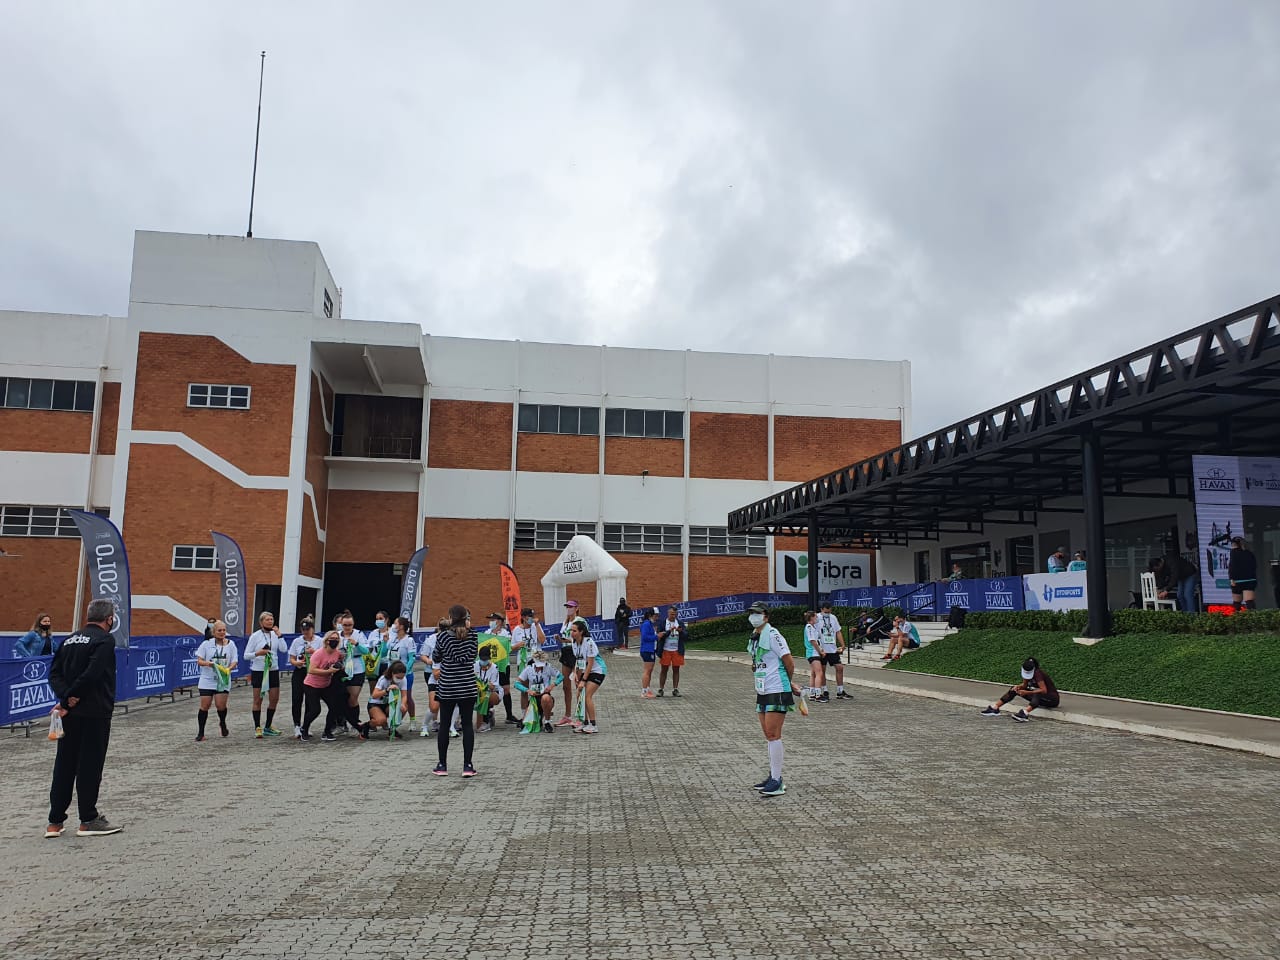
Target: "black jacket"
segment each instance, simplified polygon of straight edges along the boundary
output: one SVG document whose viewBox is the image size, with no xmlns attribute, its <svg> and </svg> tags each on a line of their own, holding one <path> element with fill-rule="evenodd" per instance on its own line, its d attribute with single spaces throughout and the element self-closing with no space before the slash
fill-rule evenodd
<svg viewBox="0 0 1280 960">
<path fill-rule="evenodd" d="M 625 604 L 620 604 L 615 613 L 615 625 L 620 624 L 628 624 L 632 614 L 631 608 Z"/>
<path fill-rule="evenodd" d="M 49 683 L 61 706 L 70 709 L 71 715 L 80 718 L 110 718 L 114 708 L 116 683 L 115 642 L 113 636 L 98 626 L 90 624 L 68 637 L 56 652 L 49 672 Z M 75 708 L 68 708 L 68 699 L 80 698 Z"/>
<path fill-rule="evenodd" d="M 1229 554 L 1228 575 L 1231 582 L 1257 580 L 1257 565 L 1255 555 L 1247 549 L 1241 547 L 1232 549 Z"/>
</svg>

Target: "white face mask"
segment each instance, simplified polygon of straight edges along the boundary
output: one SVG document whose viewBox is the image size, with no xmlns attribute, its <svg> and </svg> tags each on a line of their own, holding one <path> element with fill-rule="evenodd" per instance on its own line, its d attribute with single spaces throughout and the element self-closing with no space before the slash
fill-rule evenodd
<svg viewBox="0 0 1280 960">
<path fill-rule="evenodd" d="M 749 615 L 749 622 L 752 627 L 760 627 L 765 621 L 765 616 L 760 613 L 753 613 Z"/>
<path fill-rule="evenodd" d="M 489 623 L 490 631 L 494 632 L 498 631 L 500 627 L 501 621 L 497 620 L 491 620 Z"/>
</svg>

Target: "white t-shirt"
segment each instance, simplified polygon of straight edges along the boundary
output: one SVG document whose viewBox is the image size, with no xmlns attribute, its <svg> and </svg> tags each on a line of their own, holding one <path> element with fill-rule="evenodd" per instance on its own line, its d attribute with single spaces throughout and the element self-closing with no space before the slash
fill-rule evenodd
<svg viewBox="0 0 1280 960">
<path fill-rule="evenodd" d="M 277 633 L 260 630 L 250 635 L 246 642 L 246 655 L 250 656 L 250 671 L 263 671 L 266 657 L 254 655 L 259 649 L 270 648 L 272 655 L 272 671 L 279 670 L 287 657 L 288 653 L 288 647 L 284 640 Z"/>
<path fill-rule="evenodd" d="M 769 624 L 765 624 L 759 636 L 753 636 L 748 645 L 748 651 L 752 656 L 756 694 L 773 694 L 791 692 L 792 688 L 783 660 L 790 652 L 787 642 L 780 632 Z"/>
<path fill-rule="evenodd" d="M 678 630 L 680 625 L 678 620 L 667 620 L 665 627 L 668 634 L 664 642 L 663 651 L 679 651 L 679 641 Z"/>
<path fill-rule="evenodd" d="M 288 656 L 292 659 L 300 659 L 303 657 L 304 649 L 309 643 L 301 635 L 294 639 L 288 650 Z M 313 653 L 323 646 L 323 638 L 317 634 L 310 640 L 310 652 Z"/>
<path fill-rule="evenodd" d="M 495 664 L 491 662 L 487 669 L 483 668 L 478 660 L 474 666 L 474 673 L 477 680 L 482 680 L 489 685 L 490 693 L 501 688 L 501 682 L 499 672 Z"/>
<path fill-rule="evenodd" d="M 363 677 L 365 672 L 363 656 L 354 649 L 359 646 L 367 646 L 367 638 L 361 631 L 353 629 L 352 635 L 348 637 L 339 633 L 339 649 L 344 658 L 343 664 L 344 669 L 348 666 L 347 661 L 352 660 L 350 666 L 355 668 L 345 671 L 352 677 Z M 353 647 L 352 651 L 348 652 L 348 644 Z"/>
<path fill-rule="evenodd" d="M 840 625 L 834 614 L 819 613 L 816 620 L 821 642 L 821 648 L 824 653 L 835 653 L 837 649 L 836 637 L 840 630 Z"/>
<path fill-rule="evenodd" d="M 554 678 L 558 676 L 558 671 L 554 672 L 549 664 L 544 664 L 540 670 L 536 663 L 530 663 L 519 675 L 520 682 L 533 694 L 539 694 L 549 691 L 554 684 Z"/>
<path fill-rule="evenodd" d="M 391 688 L 392 681 L 388 676 L 382 676 L 376 683 L 372 694 L 369 701 L 370 704 L 385 705 L 387 697 L 387 691 Z M 401 690 L 402 694 L 407 691 L 407 680 L 403 679 L 395 682 L 395 685 Z"/>
<path fill-rule="evenodd" d="M 417 644 L 411 634 L 407 634 L 402 638 L 391 638 L 386 663 L 390 663 L 398 660 L 404 663 L 408 672 L 412 674 L 418 651 Z"/>
<path fill-rule="evenodd" d="M 238 665 L 238 653 L 235 643 L 229 639 L 220 647 L 214 639 L 209 639 L 202 642 L 196 651 L 196 658 L 222 665 L 234 673 Z M 217 689 L 218 684 L 217 670 L 211 666 L 201 666 L 198 686 L 202 689 Z"/>
</svg>

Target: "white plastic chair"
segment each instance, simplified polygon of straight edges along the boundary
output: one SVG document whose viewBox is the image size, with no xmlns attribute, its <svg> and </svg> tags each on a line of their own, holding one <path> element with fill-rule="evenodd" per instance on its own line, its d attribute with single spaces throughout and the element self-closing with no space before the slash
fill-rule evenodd
<svg viewBox="0 0 1280 960">
<path fill-rule="evenodd" d="M 1172 610 L 1176 608 L 1176 601 L 1172 599 L 1162 599 L 1158 597 L 1155 574 L 1151 572 L 1144 572 L 1140 574 L 1143 609 L 1157 609 L 1167 608 Z"/>
</svg>

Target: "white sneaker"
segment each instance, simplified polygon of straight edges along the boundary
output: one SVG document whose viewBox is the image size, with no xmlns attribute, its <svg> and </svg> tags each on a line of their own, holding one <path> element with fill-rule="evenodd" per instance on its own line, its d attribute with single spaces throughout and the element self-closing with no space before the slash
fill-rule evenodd
<svg viewBox="0 0 1280 960">
<path fill-rule="evenodd" d="M 426 738 L 431 735 L 431 733 L 428 727 L 424 726 L 420 733 L 420 738 Z"/>
<path fill-rule="evenodd" d="M 461 735 L 459 729 L 455 727 L 451 727 L 448 734 L 450 738 L 457 738 Z"/>
<path fill-rule="evenodd" d="M 593 724 L 586 724 L 581 728 L 581 733 L 586 734 L 593 734 L 597 732 L 597 727 Z"/>
<path fill-rule="evenodd" d="M 302 732 L 301 731 L 301 727 L 295 724 L 295 731 L 294 735 L 295 739 L 301 739 Z"/>
</svg>

